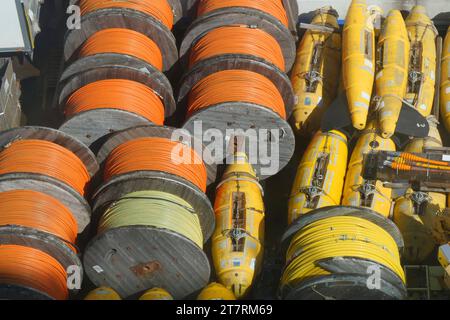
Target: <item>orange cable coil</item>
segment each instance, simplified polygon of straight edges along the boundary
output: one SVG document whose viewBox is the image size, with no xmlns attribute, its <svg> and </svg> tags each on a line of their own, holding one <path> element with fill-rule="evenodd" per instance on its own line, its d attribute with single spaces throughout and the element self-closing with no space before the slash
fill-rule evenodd
<svg viewBox="0 0 450 320">
<path fill-rule="evenodd" d="M 29 173 L 42 174 L 54 178 L 67 184 L 72 187 L 82 195 L 84 195 L 86 187 L 90 179 L 89 172 L 79 157 L 69 150 L 59 145 L 52 142 L 41 140 L 19 140 L 14 142 L 0 152 L 0 175 L 4 174 L 19 173 Z"/>
<path fill-rule="evenodd" d="M 220 9 L 232 7 L 245 7 L 259 10 L 264 12 L 274 17 L 280 21 L 284 25 L 288 27 L 289 24 L 287 14 L 282 2 L 282 0 L 200 0 L 198 6 L 198 16 L 201 16 L 210 12 Z"/>
<path fill-rule="evenodd" d="M 13 190 L 0 193 L 1 214 L 0 217 L 0 226 L 7 225 L 17 225 L 38 230 L 57 236 L 69 244 L 75 244 L 78 231 L 77 222 L 69 209 L 56 199 L 46 194 L 30 190 Z M 72 245 L 71 247 L 75 252 L 76 250 Z"/>
<path fill-rule="evenodd" d="M 401 152 L 400 158 L 405 159 L 403 160 L 412 161 L 423 162 L 440 166 L 449 166 L 449 162 L 435 160 L 429 159 L 412 154 L 411 153 L 403 152 L 402 154 Z"/>
<path fill-rule="evenodd" d="M 260 29 L 250 28 L 243 26 L 230 26 L 228 27 L 220 27 L 212 30 L 205 35 L 191 48 L 190 61 L 190 67 L 202 60 L 215 56 L 226 54 L 244 54 L 256 56 L 265 60 L 275 65 L 283 71 L 285 71 L 285 62 L 282 50 L 279 44 L 271 35 Z"/>
<path fill-rule="evenodd" d="M 68 118 L 81 112 L 98 109 L 117 109 L 137 114 L 158 125 L 164 124 L 164 106 L 161 100 L 152 89 L 145 85 L 135 81 L 122 79 L 108 79 L 94 82 L 84 86 L 76 91 L 67 99 L 65 113 Z"/>
<path fill-rule="evenodd" d="M 173 141 L 164 138 L 151 137 L 132 140 L 122 144 L 113 150 L 106 161 L 104 176 L 105 180 L 109 180 L 114 176 L 127 173 L 139 171 L 158 171 L 165 172 L 179 176 L 191 182 L 204 192 L 206 191 L 207 177 L 207 171 L 201 157 L 197 154 L 195 150 L 179 142 Z M 171 156 L 179 156 L 188 160 L 186 162 L 176 163 Z"/>
<path fill-rule="evenodd" d="M 161 71 L 163 67 L 163 60 L 161 51 L 157 44 L 151 39 L 143 34 L 130 29 L 116 28 L 112 28 L 99 31 L 93 34 L 81 47 L 79 53 L 79 57 L 84 57 L 101 53 L 116 53 L 128 55 L 138 58 L 147 62 Z"/>
<path fill-rule="evenodd" d="M 228 102 L 244 102 L 257 104 L 271 109 L 284 119 L 286 119 L 286 113 L 284 101 L 277 87 L 266 77 L 258 73 L 245 70 L 225 70 L 210 75 L 204 78 L 193 87 L 189 95 L 188 102 L 188 117 L 200 110 L 218 104 Z"/>
<path fill-rule="evenodd" d="M 0 283 L 14 285 L 18 285 L 34 289 L 47 294 L 53 298 L 59 300 L 65 300 L 68 298 L 67 277 L 66 269 L 55 259 L 51 256 L 39 250 L 30 247 L 15 245 L 0 245 Z"/>
<path fill-rule="evenodd" d="M 173 13 L 172 8 L 167 0 L 80 0 L 79 6 L 80 4 L 81 14 L 83 15 L 96 10 L 108 8 L 123 8 L 136 10 L 153 17 L 162 22 L 165 26 L 171 30 L 173 27 L 174 21 L 174 17 Z"/>
</svg>

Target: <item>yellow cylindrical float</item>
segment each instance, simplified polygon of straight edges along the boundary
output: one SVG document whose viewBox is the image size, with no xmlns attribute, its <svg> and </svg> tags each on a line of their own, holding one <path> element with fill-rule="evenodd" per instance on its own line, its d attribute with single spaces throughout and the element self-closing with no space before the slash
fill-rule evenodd
<svg viewBox="0 0 450 320">
<path fill-rule="evenodd" d="M 265 211 L 262 193 L 262 188 L 250 163 L 245 153 L 237 153 L 234 158 L 234 164 L 230 164 L 227 168 L 221 182 L 217 187 L 215 204 L 214 208 L 216 216 L 216 228 L 212 238 L 212 248 L 214 264 L 218 279 L 224 286 L 232 291 L 237 298 L 246 297 L 256 277 L 260 272 L 263 255 L 264 235 L 264 215 Z"/>
<path fill-rule="evenodd" d="M 389 217 L 392 203 L 391 197 L 392 193 L 392 189 L 384 187 L 382 181 L 368 181 L 363 178 L 362 174 L 364 155 L 372 151 L 377 151 L 381 150 L 388 151 L 395 151 L 396 147 L 394 143 L 391 139 L 385 139 L 378 135 L 375 127 L 374 122 L 370 122 L 365 130 L 359 138 L 353 152 L 349 164 L 345 181 L 343 194 L 342 205 L 355 206 L 359 206 L 369 208 L 385 217 Z"/>
<path fill-rule="evenodd" d="M 140 300 L 149 300 L 153 301 L 162 300 L 173 300 L 173 298 L 170 294 L 170 293 L 165 290 L 161 288 L 154 288 L 145 292 L 139 299 Z"/>
<path fill-rule="evenodd" d="M 317 209 L 301 217 L 288 229 L 283 238 L 284 242 L 289 244 L 286 253 L 286 263 L 281 280 L 279 291 L 280 297 L 285 299 L 402 299 L 406 296 L 405 277 L 400 261 L 399 249 L 403 246 L 401 235 L 393 222 L 368 209 L 353 207 L 336 206 Z"/>
<path fill-rule="evenodd" d="M 86 300 L 122 300 L 118 293 L 111 288 L 107 287 L 100 287 L 98 288 L 93 290 L 83 299 Z"/>
<path fill-rule="evenodd" d="M 347 165 L 348 152 L 347 139 L 345 135 L 338 131 L 334 130 L 326 133 L 318 132 L 311 141 L 299 165 L 292 189 L 289 202 L 288 217 L 288 223 L 289 225 L 301 215 L 305 214 L 314 209 L 328 206 L 339 205 L 341 200 L 342 193 Z"/>
<path fill-rule="evenodd" d="M 226 300 L 230 301 L 232 300 L 236 300 L 236 299 L 232 292 L 224 286 L 221 284 L 214 282 L 213 282 L 206 287 L 202 290 L 197 298 L 197 300 Z"/>
<path fill-rule="evenodd" d="M 418 5 L 413 7 L 409 15 L 405 21 L 411 46 L 410 51 L 409 80 L 406 95 L 406 99 L 410 103 L 425 117 L 430 115 L 432 111 L 434 98 L 436 75 L 436 44 L 435 40 L 437 35 L 437 31 L 432 21 L 428 16 L 425 7 Z"/>
<path fill-rule="evenodd" d="M 291 75 L 291 79 L 296 97 L 296 104 L 293 110 L 292 120 L 294 129 L 298 133 L 311 132 L 318 127 L 324 110 L 332 103 L 336 96 L 339 83 L 335 80 L 340 77 L 341 53 L 341 37 L 337 20 L 338 14 L 333 8 L 328 6 L 317 10 L 311 24 L 314 25 L 332 28 L 336 31 L 330 33 L 313 29 L 307 30 L 304 35 L 298 48 L 296 60 Z"/>
<path fill-rule="evenodd" d="M 440 97 L 440 112 L 442 116 L 443 123 L 444 123 L 448 132 L 450 133 L 450 28 L 449 26 L 444 42 L 442 52 L 441 74 Z"/>
</svg>

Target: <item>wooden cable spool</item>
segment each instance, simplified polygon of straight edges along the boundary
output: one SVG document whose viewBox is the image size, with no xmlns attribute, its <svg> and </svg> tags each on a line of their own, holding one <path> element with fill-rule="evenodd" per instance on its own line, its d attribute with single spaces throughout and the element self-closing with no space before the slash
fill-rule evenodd
<svg viewBox="0 0 450 320">
<path fill-rule="evenodd" d="M 89 244 L 85 252 L 84 261 L 87 275 L 97 286 L 106 285 L 113 288 L 124 298 L 153 287 L 160 287 L 169 288 L 175 298 L 182 298 L 202 288 L 209 281 L 210 269 L 208 260 L 203 250 L 189 239 L 173 231 L 149 226 L 127 226 L 109 230 L 96 236 Z M 190 204 L 198 216 L 205 241 L 209 238 L 214 229 L 214 212 L 210 202 L 205 194 L 193 183 L 179 176 L 161 171 L 136 171 L 114 176 L 102 185 L 95 193 L 93 200 L 93 207 L 96 216 L 100 216 L 119 199 L 131 193 L 143 191 L 152 191 L 166 192 L 179 197 Z M 123 144 L 140 138 L 153 137 L 171 139 L 174 132 L 174 128 L 153 126 L 140 126 L 119 132 L 111 136 L 98 152 L 98 160 L 103 164 L 113 150 Z M 208 184 L 215 180 L 216 170 L 215 165 L 208 165 L 212 162 L 210 158 L 205 165 L 208 178 Z M 183 138 L 193 141 L 191 135 L 183 134 Z M 171 259 L 176 256 L 176 260 Z"/>
<path fill-rule="evenodd" d="M 253 129 L 280 130 L 279 145 L 279 170 L 286 166 L 293 154 L 295 143 L 295 137 L 289 124 L 280 115 L 266 107 L 257 104 L 241 102 L 226 102 L 206 108 L 195 113 L 185 121 L 183 127 L 193 134 L 196 121 L 202 121 L 203 130 L 217 129 L 224 133 L 229 129 L 240 129 L 244 130 Z M 183 77 L 179 91 L 178 104 L 186 105 L 189 94 L 193 87 L 203 79 L 217 72 L 228 70 L 245 70 L 258 73 L 269 79 L 277 88 L 283 98 L 287 117 L 289 117 L 295 101 L 293 90 L 289 78 L 277 67 L 260 58 L 254 57 L 250 58 L 246 55 L 230 54 L 206 59 L 198 63 Z M 260 179 L 265 179 L 271 175 L 261 174 L 261 164 L 257 163 L 253 165 Z M 224 137 L 223 145 L 227 147 L 229 137 Z M 270 150 L 270 137 L 267 137 L 268 150 Z"/>
<path fill-rule="evenodd" d="M 84 197 L 76 190 L 65 182 L 45 174 L 26 172 L 13 172 L 0 175 L 0 192 L 15 190 L 32 190 L 47 194 L 58 200 L 68 208 L 77 220 L 79 232 L 81 233 L 90 222 L 91 210 L 89 205 Z M 3 148 L 18 140 L 39 140 L 48 141 L 65 148 L 75 154 L 82 162 L 86 168 L 91 178 L 95 176 L 99 168 L 94 154 L 83 144 L 78 140 L 60 131 L 54 129 L 39 127 L 22 127 L 5 131 L 0 134 L 0 146 Z"/>
<path fill-rule="evenodd" d="M 318 261 L 321 268 L 330 271 L 330 275 L 314 277 L 305 281 L 300 282 L 293 285 L 280 288 L 279 293 L 280 298 L 288 300 L 293 299 L 320 299 L 333 297 L 335 299 L 351 299 L 356 297 L 364 299 L 404 299 L 406 295 L 406 287 L 400 278 L 390 269 L 382 265 L 377 264 L 380 271 L 380 288 L 373 290 L 367 290 L 368 276 L 367 269 L 374 266 L 375 262 L 361 258 L 349 257 L 341 257 L 337 259 L 327 259 Z M 316 209 L 298 218 L 287 230 L 282 238 L 282 252 L 286 252 L 291 240 L 298 231 L 314 222 L 332 217 L 353 217 L 362 218 L 385 230 L 393 238 L 400 252 L 404 246 L 402 235 L 396 225 L 390 220 L 367 208 L 344 206 L 333 206 Z"/>
</svg>

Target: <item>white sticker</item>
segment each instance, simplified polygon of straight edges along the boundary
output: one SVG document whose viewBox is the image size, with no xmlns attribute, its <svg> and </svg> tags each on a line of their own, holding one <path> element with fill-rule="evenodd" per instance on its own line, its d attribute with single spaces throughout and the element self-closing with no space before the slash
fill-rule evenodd
<svg viewBox="0 0 450 320">
<path fill-rule="evenodd" d="M 362 93 L 361 91 L 361 97 L 368 101 L 370 101 L 370 95 L 367 93 L 363 91 Z"/>
<path fill-rule="evenodd" d="M 93 269 L 98 273 L 102 273 L 104 271 L 100 266 L 96 265 L 92 267 L 94 268 Z"/>
<path fill-rule="evenodd" d="M 450 155 L 443 155 L 442 158 L 443 161 L 450 161 Z"/>
<path fill-rule="evenodd" d="M 433 70 L 431 70 L 430 75 L 431 78 L 434 82 L 435 78 L 435 74 Z"/>
<path fill-rule="evenodd" d="M 424 104 L 420 105 L 420 107 L 422 110 L 426 110 L 427 108 L 428 107 Z"/>
<path fill-rule="evenodd" d="M 445 93 L 448 94 L 450 93 L 450 86 L 445 89 Z"/>
</svg>

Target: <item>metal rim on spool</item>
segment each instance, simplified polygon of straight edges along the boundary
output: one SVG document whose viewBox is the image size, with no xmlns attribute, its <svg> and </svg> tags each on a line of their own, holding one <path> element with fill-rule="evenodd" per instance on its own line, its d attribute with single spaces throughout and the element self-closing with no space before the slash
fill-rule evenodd
<svg viewBox="0 0 450 320">
<path fill-rule="evenodd" d="M 350 216 L 363 218 L 382 228 L 391 235 L 400 250 L 404 247 L 404 242 L 400 231 L 394 222 L 382 216 L 369 208 L 353 206 L 330 206 L 313 210 L 306 214 L 301 216 L 290 225 L 284 234 L 281 241 L 283 247 L 283 251 L 286 251 L 291 239 L 299 230 L 316 221 L 337 216 Z"/>
<path fill-rule="evenodd" d="M 145 85 L 154 91 L 164 104 L 166 117 L 171 116 L 175 111 L 176 105 L 171 84 L 165 75 L 160 71 L 150 64 L 140 59 L 127 55 L 112 53 L 103 53 L 90 56 L 84 57 L 75 61 L 65 69 L 59 81 L 58 105 L 62 108 L 69 96 L 84 86 L 98 81 L 112 79 L 122 79 L 135 81 Z"/>
<path fill-rule="evenodd" d="M 167 192 L 183 199 L 190 204 L 199 217 L 205 242 L 209 239 L 214 231 L 215 223 L 215 217 L 213 208 L 207 196 L 194 185 L 185 179 L 164 172 L 148 171 L 140 171 L 114 177 L 102 185 L 95 193 L 93 197 L 93 211 L 97 217 L 104 213 L 114 202 L 128 194 L 133 192 L 155 190 L 163 192 Z"/>
<path fill-rule="evenodd" d="M 211 130 L 219 130 L 224 135 L 229 130 L 253 130 L 257 134 L 258 148 L 262 145 L 266 144 L 266 150 L 271 150 L 272 139 L 270 130 L 276 130 L 279 134 L 279 150 L 271 153 L 271 157 L 277 158 L 278 162 L 278 167 L 274 169 L 274 172 L 262 173 L 267 166 L 260 163 L 258 158 L 258 163 L 251 163 L 261 181 L 272 176 L 282 170 L 288 163 L 293 155 L 295 147 L 295 137 L 290 125 L 275 112 L 266 107 L 251 103 L 239 102 L 228 102 L 210 106 L 193 114 L 182 127 L 195 135 L 196 124 L 202 123 L 202 133 Z M 226 156 L 228 141 L 229 137 L 224 136 L 222 141 L 224 148 L 224 156 Z M 259 130 L 263 129 L 268 130 L 266 136 L 261 137 Z M 245 147 L 248 149 L 248 142 Z"/>
<path fill-rule="evenodd" d="M 184 103 L 190 91 L 199 81 L 208 76 L 217 72 L 228 70 L 244 70 L 256 72 L 268 78 L 278 89 L 284 101 L 286 112 L 286 118 L 290 118 L 295 102 L 295 94 L 289 77 L 274 65 L 260 58 L 248 55 L 234 54 L 227 54 L 206 59 L 194 65 L 192 69 L 183 77 L 177 99 L 179 103 Z"/>
<path fill-rule="evenodd" d="M 220 27 L 234 25 L 247 25 L 253 28 L 259 28 L 263 30 L 274 37 L 280 45 L 285 59 L 286 71 L 290 70 L 295 62 L 296 54 L 296 45 L 295 40 L 290 31 L 278 20 L 265 12 L 256 9 L 237 7 L 231 7 L 229 8 L 219 9 L 204 15 L 196 19 L 188 29 L 180 47 L 180 56 L 183 60 L 188 54 L 192 44 L 206 33 L 213 29 Z"/>
<path fill-rule="evenodd" d="M 51 177 L 39 174 L 29 173 L 18 173 L 0 175 L 0 193 L 15 190 L 30 190 L 46 194 L 60 201 L 63 205 L 69 209 L 77 221 L 78 229 L 78 233 L 82 233 L 89 224 L 91 219 L 91 209 L 86 199 L 70 186 L 58 180 Z"/>
<path fill-rule="evenodd" d="M 67 271 L 69 267 L 75 266 L 79 268 L 80 274 L 80 284 L 83 278 L 83 269 L 82 264 L 77 254 L 70 248 L 66 242 L 51 234 L 41 231 L 26 227 L 13 225 L 9 225 L 5 226 L 0 226 L 0 245 L 16 245 L 28 247 L 36 249 L 48 254 L 58 261 Z M 79 289 L 69 290 L 75 294 Z"/>
<path fill-rule="evenodd" d="M 280 293 L 281 298 L 288 300 L 309 300 L 326 299 L 330 300 L 343 299 L 362 299 L 366 300 L 395 299 L 404 299 L 406 296 L 406 287 L 398 287 L 382 278 L 380 281 L 380 288 L 368 289 L 368 283 L 370 275 L 341 274 L 316 277 L 302 282 L 288 288 L 283 288 Z"/>
<path fill-rule="evenodd" d="M 149 37 L 157 44 L 161 51 L 164 65 L 162 70 L 166 71 L 170 70 L 177 61 L 178 57 L 178 53 L 175 38 L 171 31 L 158 20 L 141 12 L 132 9 L 122 8 L 110 8 L 108 9 L 100 9 L 86 14 L 81 17 L 81 22 L 82 28 L 71 30 L 66 34 L 64 49 L 64 56 L 66 61 L 70 60 L 74 54 L 87 39 L 95 33 L 101 30 L 112 28 L 127 28 L 141 33 Z"/>
<path fill-rule="evenodd" d="M 201 289 L 208 283 L 210 275 L 210 267 L 208 259 L 203 250 L 190 240 L 179 234 L 169 230 L 146 226 L 128 226 L 109 230 L 96 236 L 88 245 L 84 257 L 85 272 L 94 284 L 98 286 L 106 285 L 112 288 L 125 298 L 153 287 L 161 287 L 169 291 L 175 299 L 181 299 Z"/>
<path fill-rule="evenodd" d="M 59 145 L 69 150 L 79 157 L 80 159 L 85 165 L 91 177 L 93 177 L 98 171 L 100 169 L 95 156 L 87 146 L 73 136 L 58 130 L 44 127 L 34 126 L 25 126 L 4 131 L 0 133 L 0 148 L 3 148 L 17 140 L 28 140 L 32 139 L 48 141 Z"/>
<path fill-rule="evenodd" d="M 97 154 L 97 159 L 101 165 L 102 165 L 112 151 L 117 147 L 125 142 L 139 138 L 148 137 L 157 137 L 169 139 L 173 137 L 176 131 L 177 135 L 190 141 L 192 148 L 202 147 L 202 153 L 198 155 L 201 156 L 206 166 L 208 178 L 208 185 L 215 182 L 217 170 L 215 163 L 211 158 L 207 157 L 210 153 L 203 152 L 206 148 L 202 142 L 185 130 L 164 126 L 146 125 L 148 126 L 139 126 L 123 130 L 113 135 L 102 145 Z"/>
<path fill-rule="evenodd" d="M 178 22 L 183 16 L 183 12 L 181 2 L 186 0 L 167 0 L 170 5 L 171 5 L 174 16 L 174 23 Z M 80 0 L 70 0 L 70 5 L 76 5 L 78 4 Z"/>
</svg>

